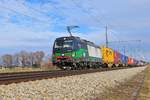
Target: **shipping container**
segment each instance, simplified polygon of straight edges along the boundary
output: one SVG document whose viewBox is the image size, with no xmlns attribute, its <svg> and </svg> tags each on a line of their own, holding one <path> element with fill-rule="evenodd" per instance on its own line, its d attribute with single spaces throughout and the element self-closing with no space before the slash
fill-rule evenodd
<svg viewBox="0 0 150 100">
<path fill-rule="evenodd" d="M 114 62 L 114 50 L 110 48 L 103 47 L 102 50 L 102 61 L 104 65 L 104 63 L 109 64 L 113 64 Z"/>
<path fill-rule="evenodd" d="M 128 65 L 131 65 L 131 57 L 128 57 Z"/>
<path fill-rule="evenodd" d="M 127 65 L 128 63 L 128 57 L 122 54 L 120 56 L 121 64 L 123 65 Z"/>
<path fill-rule="evenodd" d="M 125 61 L 125 56 L 122 54 L 120 54 L 120 62 L 123 64 L 127 63 Z"/>
<path fill-rule="evenodd" d="M 128 65 L 128 56 L 125 56 L 125 65 Z"/>
<path fill-rule="evenodd" d="M 128 65 L 133 66 L 134 64 L 134 59 L 130 57 L 128 59 Z"/>
<path fill-rule="evenodd" d="M 121 62 L 120 60 L 121 58 L 120 59 L 121 55 L 119 52 L 115 51 L 114 52 L 114 64 L 120 64 Z"/>
<path fill-rule="evenodd" d="M 138 65 L 139 62 L 137 61 L 139 60 L 133 59 L 133 62 L 135 66 Z"/>
</svg>

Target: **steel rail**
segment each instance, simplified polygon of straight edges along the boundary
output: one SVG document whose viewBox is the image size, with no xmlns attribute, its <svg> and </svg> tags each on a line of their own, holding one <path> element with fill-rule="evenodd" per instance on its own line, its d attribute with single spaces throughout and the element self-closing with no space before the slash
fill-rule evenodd
<svg viewBox="0 0 150 100">
<path fill-rule="evenodd" d="M 31 72 L 15 73 L 6 73 L 0 74 L 0 85 L 6 84 L 5 85 L 13 83 L 25 82 L 30 81 L 45 79 L 52 78 L 63 77 L 75 75 L 87 74 L 88 73 L 100 72 L 109 71 L 115 70 L 126 69 L 130 67 L 116 67 L 114 68 L 106 68 L 96 69 L 80 70 L 67 70 L 63 71 L 65 70 L 49 71 L 45 71 Z"/>
</svg>

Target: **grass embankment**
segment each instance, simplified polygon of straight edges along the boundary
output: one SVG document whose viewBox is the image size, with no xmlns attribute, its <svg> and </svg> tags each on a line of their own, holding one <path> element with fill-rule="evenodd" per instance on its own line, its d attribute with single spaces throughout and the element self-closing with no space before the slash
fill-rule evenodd
<svg viewBox="0 0 150 100">
<path fill-rule="evenodd" d="M 150 100 L 150 64 L 149 66 L 146 73 L 144 83 L 140 91 L 139 97 L 138 100 Z"/>
<path fill-rule="evenodd" d="M 54 66 L 52 66 L 48 68 L 42 67 L 35 68 L 33 67 L 20 67 L 6 68 L 0 68 L 0 73 L 10 73 L 23 72 L 27 72 L 40 71 L 47 71 L 56 70 L 60 70 Z"/>
<path fill-rule="evenodd" d="M 132 100 L 137 97 L 138 99 L 139 100 L 150 100 L 150 98 L 146 99 L 140 99 L 140 97 L 137 93 L 136 97 L 134 97 L 134 92 L 136 92 L 135 90 L 140 86 L 139 82 L 142 80 L 144 75 L 146 74 L 147 70 L 147 69 L 139 73 L 131 78 L 129 79 L 131 80 L 125 80 L 125 82 L 121 83 L 117 82 L 119 83 L 115 86 L 117 87 L 112 88 L 108 88 L 104 93 L 97 98 L 95 99 L 98 100 Z M 149 79 L 150 77 L 150 67 L 149 69 Z M 147 86 L 150 86 L 150 81 L 148 85 L 147 83 Z M 146 92 L 145 90 L 146 93 L 149 92 L 146 88 Z M 142 93 L 142 90 L 141 91 Z"/>
</svg>

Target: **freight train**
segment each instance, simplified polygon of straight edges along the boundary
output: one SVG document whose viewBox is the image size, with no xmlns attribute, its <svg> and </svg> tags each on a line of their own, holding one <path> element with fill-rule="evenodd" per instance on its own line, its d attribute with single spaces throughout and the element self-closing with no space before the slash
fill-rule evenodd
<svg viewBox="0 0 150 100">
<path fill-rule="evenodd" d="M 54 43 L 53 48 L 52 63 L 62 69 L 70 69 L 68 70 L 75 69 L 81 69 L 94 68 L 107 67 L 111 67 L 128 66 L 134 66 L 139 65 L 139 61 L 131 57 L 126 56 L 117 51 L 113 50 L 114 49 L 104 47 L 100 47 L 96 45 L 92 42 L 86 40 L 79 37 L 73 36 L 70 36 L 66 37 L 61 37 L 56 39 Z"/>
</svg>

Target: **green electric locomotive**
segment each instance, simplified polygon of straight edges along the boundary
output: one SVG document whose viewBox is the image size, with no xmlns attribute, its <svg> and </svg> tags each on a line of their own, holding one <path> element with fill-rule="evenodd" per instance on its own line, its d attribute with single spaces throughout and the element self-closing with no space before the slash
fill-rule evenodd
<svg viewBox="0 0 150 100">
<path fill-rule="evenodd" d="M 83 69 L 92 67 L 96 68 L 101 66 L 102 62 L 102 56 L 101 52 L 100 47 L 96 45 L 92 42 L 82 39 L 78 37 L 73 36 L 69 36 L 67 37 L 61 37 L 56 39 L 54 43 L 53 49 L 53 53 L 52 60 L 53 64 L 57 66 L 62 69 Z"/>
</svg>

